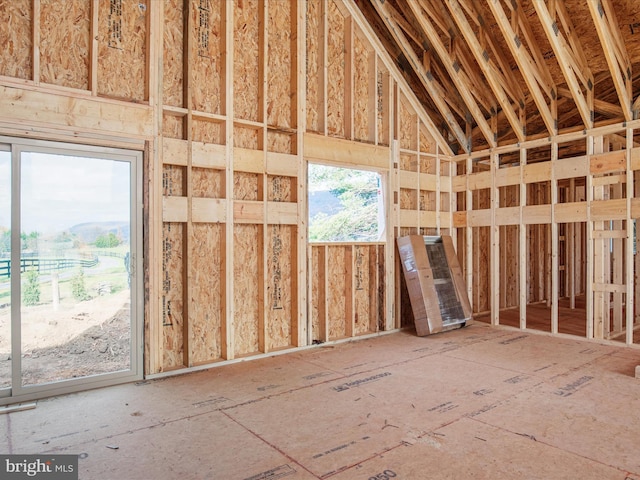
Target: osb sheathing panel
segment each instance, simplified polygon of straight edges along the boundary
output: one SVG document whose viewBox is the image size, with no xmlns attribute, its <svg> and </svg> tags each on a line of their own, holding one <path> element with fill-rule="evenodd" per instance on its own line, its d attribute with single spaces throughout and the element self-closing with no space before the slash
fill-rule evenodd
<svg viewBox="0 0 640 480">
<path fill-rule="evenodd" d="M 184 26 L 183 9 L 184 0 L 164 0 L 163 57 L 163 104 L 182 108 L 183 104 L 183 46 L 184 42 L 183 31 Z"/>
<path fill-rule="evenodd" d="M 183 365 L 184 293 L 184 284 L 183 280 L 184 270 L 184 261 L 183 254 L 185 231 L 185 225 L 180 223 L 163 223 L 163 230 L 162 306 L 163 360 L 163 370 L 176 368 Z"/>
<path fill-rule="evenodd" d="M 437 163 L 435 158 L 431 156 L 424 155 L 420 155 L 420 173 L 436 174 Z"/>
<path fill-rule="evenodd" d="M 222 193 L 224 188 L 224 171 L 211 169 L 192 167 L 192 193 L 194 197 L 213 198 L 221 198 L 223 197 Z"/>
<path fill-rule="evenodd" d="M 268 3 L 268 18 L 267 31 L 268 35 L 267 78 L 267 109 L 266 113 L 268 125 L 277 127 L 294 128 L 294 120 L 292 116 L 292 101 L 295 97 L 292 91 L 292 85 L 294 87 L 292 66 L 296 52 L 292 50 L 292 39 L 296 38 L 295 24 L 293 20 L 295 13 L 292 9 L 294 2 L 277 1 Z M 298 2 L 302 8 L 302 3 Z"/>
<path fill-rule="evenodd" d="M 186 171 L 185 167 L 170 165 L 163 165 L 163 196 L 185 196 L 185 190 L 184 186 L 185 182 Z"/>
<path fill-rule="evenodd" d="M 41 0 L 40 7 L 40 82 L 81 89 L 89 89 L 91 6 L 90 0 L 67 0 L 63 2 L 56 0 Z"/>
<path fill-rule="evenodd" d="M 234 172 L 234 193 L 233 198 L 237 200 L 262 200 L 259 196 L 259 188 L 261 184 L 259 185 L 260 175 L 241 172 Z"/>
<path fill-rule="evenodd" d="M 292 345 L 292 326 L 291 322 L 297 320 L 293 314 L 293 300 L 294 296 L 292 278 L 292 254 L 295 253 L 294 245 L 296 228 L 292 226 L 271 225 L 267 226 L 267 298 L 265 303 L 267 320 L 266 335 L 269 349 L 281 348 Z"/>
<path fill-rule="evenodd" d="M 323 113 L 322 93 L 325 86 L 320 82 L 323 66 L 323 60 L 322 56 L 323 32 L 322 6 L 323 0 L 307 0 L 306 5 L 306 127 L 308 131 L 320 132 Z"/>
<path fill-rule="evenodd" d="M 400 188 L 400 208 L 408 210 L 417 210 L 418 206 L 417 191 L 412 189 L 408 189 Z"/>
<path fill-rule="evenodd" d="M 235 313 L 233 320 L 234 338 L 234 351 L 236 355 L 241 355 L 259 352 L 259 317 L 262 313 L 260 309 L 260 292 L 263 287 L 263 280 L 259 274 L 262 267 L 262 226 L 256 225 L 235 225 L 233 238 L 234 244 L 234 296 L 233 300 Z"/>
<path fill-rule="evenodd" d="M 0 0 L 0 46 L 0 75 L 25 79 L 32 79 L 33 75 L 32 52 L 33 48 L 32 37 L 32 0 Z"/>
<path fill-rule="evenodd" d="M 354 44 L 354 77 L 353 81 L 354 101 L 353 115 L 354 133 L 354 138 L 358 140 L 369 141 L 373 141 L 370 134 L 373 130 L 373 126 L 369 124 L 371 113 L 372 103 L 370 98 L 372 92 L 376 91 L 375 85 L 369 85 L 376 80 L 374 74 L 369 68 L 374 65 L 370 60 L 372 53 L 369 51 L 367 43 L 361 39 L 359 35 L 355 35 Z"/>
<path fill-rule="evenodd" d="M 419 148 L 420 152 L 425 153 L 436 153 L 436 144 L 432 137 L 428 132 L 425 125 L 420 121 L 419 136 Z"/>
<path fill-rule="evenodd" d="M 406 105 L 406 101 L 402 97 L 399 103 L 399 124 L 398 135 L 400 143 L 400 148 L 409 150 L 416 151 L 418 147 L 417 142 L 417 117 L 414 111 Z"/>
<path fill-rule="evenodd" d="M 196 88 L 191 88 L 192 100 L 192 109 L 200 111 L 221 114 L 222 92 L 224 91 L 222 69 L 224 61 L 223 53 L 224 49 L 223 40 L 225 35 L 223 30 L 222 15 L 223 1 L 208 1 L 204 3 L 200 0 L 191 0 L 192 24 L 194 26 L 191 32 L 190 72 L 192 85 Z"/>
<path fill-rule="evenodd" d="M 269 176 L 267 186 L 268 191 L 267 196 L 269 201 L 284 202 L 295 202 L 295 178 L 282 176 Z"/>
<path fill-rule="evenodd" d="M 428 191 L 420 190 L 420 211 L 436 211 L 436 196 L 437 192 Z"/>
<path fill-rule="evenodd" d="M 321 251 L 324 247 L 312 247 L 311 248 L 311 306 L 310 310 L 311 318 L 311 337 L 312 341 L 318 341 L 323 340 L 321 337 L 320 322 L 325 320 L 320 318 L 320 308 L 323 307 L 319 304 L 321 291 L 324 287 L 324 284 L 320 285 L 321 280 L 325 277 L 319 274 L 324 270 L 324 264 L 320 263 Z"/>
<path fill-rule="evenodd" d="M 328 281 L 327 301 L 328 305 L 328 333 L 329 339 L 336 339 L 346 336 L 346 323 L 352 320 L 347 317 L 346 306 L 346 296 L 345 294 L 348 290 L 347 282 L 351 283 L 351 278 L 346 278 L 347 265 L 345 263 L 350 257 L 346 255 L 346 249 L 350 249 L 351 247 L 336 246 L 327 248 L 328 262 L 328 270 L 326 274 Z"/>
<path fill-rule="evenodd" d="M 344 29 L 345 19 L 333 0 L 328 0 L 328 31 L 327 54 L 328 69 L 327 90 L 327 130 L 330 135 L 344 137 L 345 133 L 344 129 L 345 105 L 344 99 L 345 91 L 345 34 Z"/>
<path fill-rule="evenodd" d="M 245 128 L 234 125 L 234 147 L 256 150 L 260 148 L 262 138 L 261 140 L 262 131 L 259 131 L 253 128 Z"/>
<path fill-rule="evenodd" d="M 225 254 L 220 242 L 224 237 L 224 227 L 219 224 L 194 224 L 192 228 L 192 238 L 189 255 L 191 291 L 189 310 L 190 337 L 189 342 L 191 362 L 195 364 L 215 360 L 221 357 L 223 339 L 221 335 L 223 316 L 223 289 L 224 273 L 223 264 Z"/>
<path fill-rule="evenodd" d="M 376 246 L 363 246 L 359 245 L 354 247 L 354 311 L 355 315 L 353 335 L 358 335 L 370 332 L 370 319 L 373 311 L 377 309 L 376 303 L 371 303 L 371 286 L 375 284 L 375 274 L 376 270 L 370 262 L 371 251 L 375 252 Z"/>
<path fill-rule="evenodd" d="M 413 171 L 415 172 L 417 169 L 417 159 L 416 155 L 401 153 L 400 156 L 400 162 L 399 166 L 400 170 Z"/>
<path fill-rule="evenodd" d="M 296 138 L 290 134 L 286 134 L 277 132 L 267 131 L 267 150 L 271 152 L 291 154 L 296 154 Z"/>
<path fill-rule="evenodd" d="M 260 121 L 259 115 L 260 93 L 261 88 L 259 73 L 259 63 L 263 57 L 259 41 L 262 37 L 260 21 L 260 2 L 256 0 L 234 0 L 233 4 L 234 12 L 234 70 L 233 74 L 234 88 L 234 112 L 235 118 L 253 121 Z M 252 148 L 244 145 L 234 145 L 248 148 Z"/>
<path fill-rule="evenodd" d="M 201 142 L 217 144 L 219 145 L 224 144 L 224 129 L 222 123 L 194 119 L 192 120 L 191 137 L 192 140 Z"/>
<path fill-rule="evenodd" d="M 148 10 L 146 4 L 137 0 L 122 0 L 121 4 L 117 2 L 99 2 L 98 25 L 98 94 L 134 101 L 141 101 L 145 100 L 146 58 L 146 42 Z"/>
<path fill-rule="evenodd" d="M 182 117 L 177 116 L 168 114 L 163 114 L 162 134 L 167 137 L 179 139 L 184 139 L 183 132 L 184 121 Z"/>
</svg>

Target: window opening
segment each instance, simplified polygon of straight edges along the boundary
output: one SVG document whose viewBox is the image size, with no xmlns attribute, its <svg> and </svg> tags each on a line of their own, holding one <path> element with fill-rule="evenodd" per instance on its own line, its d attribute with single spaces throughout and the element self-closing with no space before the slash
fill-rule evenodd
<svg viewBox="0 0 640 480">
<path fill-rule="evenodd" d="M 309 242 L 378 242 L 384 240 L 385 220 L 381 173 L 377 172 L 316 164 L 309 164 L 308 175 L 309 236 Z"/>
</svg>

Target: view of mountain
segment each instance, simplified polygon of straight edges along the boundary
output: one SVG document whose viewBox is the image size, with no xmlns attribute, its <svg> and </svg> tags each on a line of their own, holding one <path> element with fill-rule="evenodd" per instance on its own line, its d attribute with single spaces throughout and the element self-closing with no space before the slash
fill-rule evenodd
<svg viewBox="0 0 640 480">
<path fill-rule="evenodd" d="M 123 241 L 128 243 L 130 236 L 130 226 L 128 221 L 107 221 L 105 222 L 88 222 L 75 225 L 69 229 L 70 233 L 76 236 L 81 241 L 88 244 L 94 243 L 98 236 L 113 233 Z"/>
</svg>

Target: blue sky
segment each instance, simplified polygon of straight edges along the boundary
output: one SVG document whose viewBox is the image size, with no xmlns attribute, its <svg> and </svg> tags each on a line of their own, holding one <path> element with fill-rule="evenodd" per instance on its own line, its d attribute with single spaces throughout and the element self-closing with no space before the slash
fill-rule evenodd
<svg viewBox="0 0 640 480">
<path fill-rule="evenodd" d="M 34 231 L 46 234 L 65 230 L 79 223 L 109 221 L 125 221 L 129 220 L 130 198 L 129 188 L 130 164 L 126 162 L 91 158 L 28 152 L 23 152 L 21 159 L 21 209 L 22 221 L 21 230 L 28 233 Z M 10 228 L 10 157 L 9 152 L 0 152 L 0 226 Z"/>
</svg>

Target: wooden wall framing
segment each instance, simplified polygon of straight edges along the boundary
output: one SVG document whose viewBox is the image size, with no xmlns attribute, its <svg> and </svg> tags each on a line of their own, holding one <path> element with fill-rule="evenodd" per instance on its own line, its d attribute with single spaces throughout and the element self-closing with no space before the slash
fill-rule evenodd
<svg viewBox="0 0 640 480">
<path fill-rule="evenodd" d="M 25 135 L 138 149 L 146 151 L 145 184 L 146 251 L 145 370 L 146 375 L 188 369 L 300 347 L 316 341 L 328 341 L 390 330 L 408 322 L 396 306 L 395 239 L 401 228 L 433 232 L 451 226 L 450 181 L 441 182 L 438 173 L 450 151 L 353 2 L 340 0 L 169 0 L 161 2 L 70 0 L 64 4 L 51 0 L 18 0 L 2 4 L 0 38 L 11 47 L 0 63 L 0 130 L 4 134 Z M 306 237 L 306 168 L 309 161 L 377 170 L 384 179 L 387 234 L 383 244 L 309 246 Z M 415 156 L 418 183 L 399 173 L 400 152 Z M 400 201 L 400 184 L 421 202 L 410 209 Z M 322 319 L 322 332 L 318 331 L 317 311 L 320 297 L 332 299 Z M 308 272 L 329 280 L 319 291 Z M 330 259 L 325 270 L 318 268 L 317 255 Z M 395 117 L 399 111 L 410 132 Z"/>
<path fill-rule="evenodd" d="M 625 343 L 634 343 L 640 266 L 635 253 L 635 220 L 640 217 L 639 188 L 640 151 L 633 141 L 638 121 L 455 156 L 438 128 L 434 125 L 352 0 L 193 0 L 137 1 L 65 0 L 63 13 L 55 0 L 14 0 L 0 4 L 0 40 L 9 47 L 0 52 L 0 133 L 134 149 L 145 151 L 145 374 L 150 375 L 195 368 L 325 342 L 410 326 L 412 319 L 395 248 L 395 237 L 412 234 L 450 234 L 455 238 L 475 313 L 490 312 L 493 323 L 500 323 L 500 309 L 518 308 L 525 329 L 527 305 L 542 301 L 552 306 L 551 332 L 559 332 L 558 299 L 586 296 L 589 338 L 612 338 L 622 332 Z M 307 161 L 379 171 L 384 181 L 387 235 L 381 244 L 309 245 L 307 238 Z M 582 144 L 582 154 L 564 154 L 567 145 Z"/>
<path fill-rule="evenodd" d="M 629 344 L 638 343 L 639 318 L 634 307 L 639 299 L 637 242 L 635 224 L 640 215 L 637 180 L 640 167 L 640 147 L 633 140 L 640 123 L 635 122 L 598 128 L 579 133 L 573 133 L 457 157 L 459 175 L 454 179 L 454 191 L 460 199 L 454 219 L 454 227 L 459 228 L 459 248 L 465 252 L 466 275 L 475 313 L 489 313 L 492 324 L 500 324 L 501 312 L 506 309 L 519 309 L 520 328 L 527 328 L 527 308 L 539 304 L 547 305 L 549 314 L 547 330 L 552 334 L 576 332 L 564 327 L 559 312 L 566 304 L 569 309 L 583 308 L 586 312 L 583 328 L 579 334 L 587 338 L 621 341 Z M 529 155 L 536 160 L 527 162 Z M 513 163 L 514 152 L 518 161 Z"/>
</svg>

